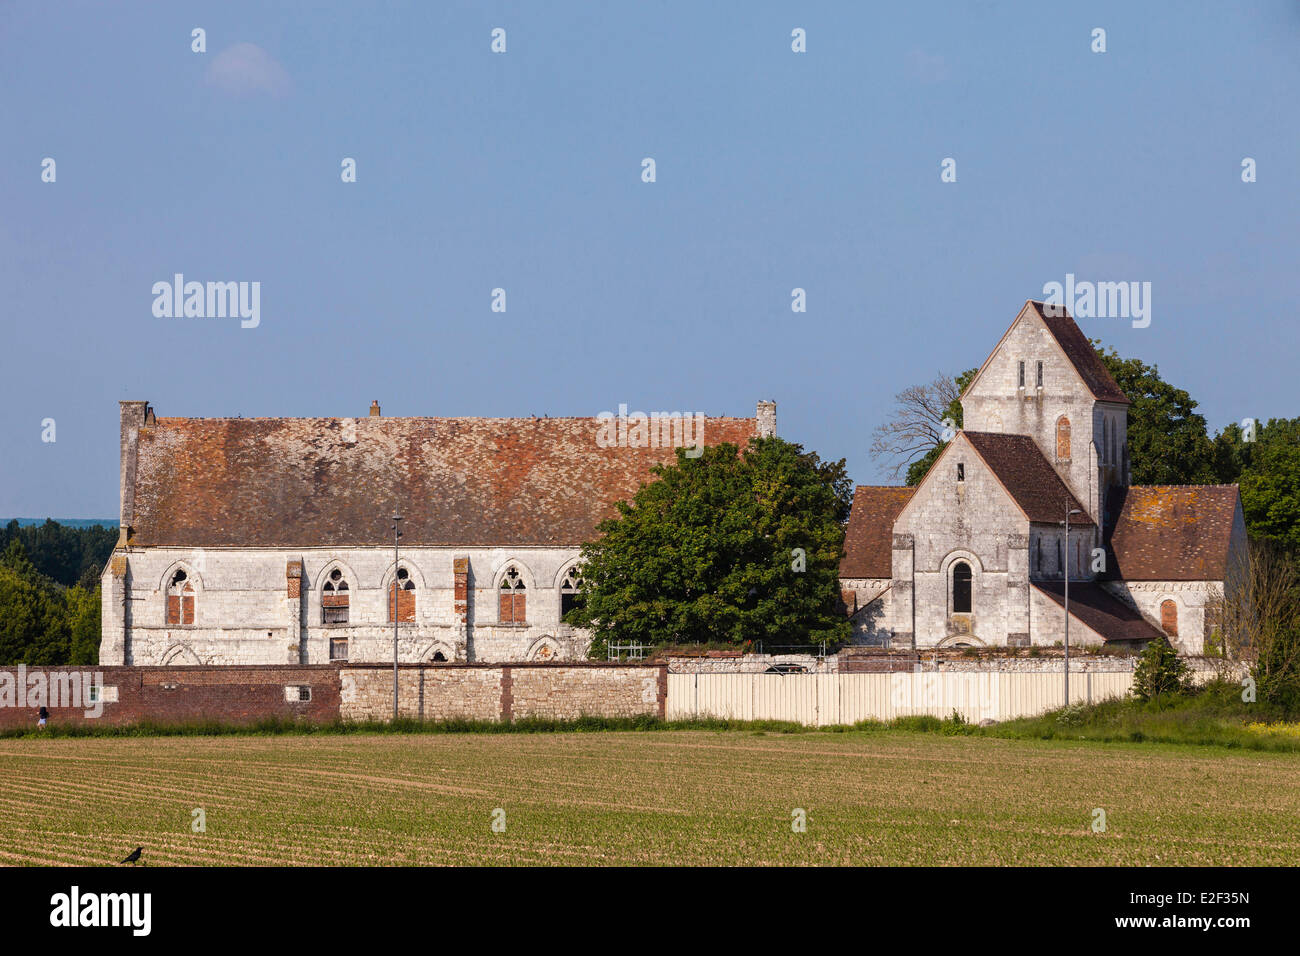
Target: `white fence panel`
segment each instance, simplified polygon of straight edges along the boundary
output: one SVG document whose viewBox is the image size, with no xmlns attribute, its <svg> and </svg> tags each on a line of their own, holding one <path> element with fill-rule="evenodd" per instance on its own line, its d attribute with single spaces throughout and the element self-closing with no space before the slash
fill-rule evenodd
<svg viewBox="0 0 1300 956">
<path fill-rule="evenodd" d="M 738 720 L 783 720 L 809 725 L 851 724 L 864 720 L 887 720 L 906 715 L 929 715 L 947 719 L 955 710 L 971 723 L 987 719 L 999 721 L 1040 714 L 1063 706 L 1064 699 L 1063 675 L 1059 672 L 919 672 L 874 674 L 767 674 L 669 673 L 666 715 L 669 720 L 708 716 Z M 1071 673 L 1071 703 L 1090 703 L 1127 694 L 1132 684 L 1132 671 Z"/>
</svg>

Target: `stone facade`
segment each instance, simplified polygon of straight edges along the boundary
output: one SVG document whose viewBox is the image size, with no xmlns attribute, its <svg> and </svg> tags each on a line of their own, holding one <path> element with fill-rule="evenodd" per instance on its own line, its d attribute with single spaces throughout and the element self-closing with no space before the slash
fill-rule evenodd
<svg viewBox="0 0 1300 956">
<path fill-rule="evenodd" d="M 126 554 L 129 581 L 106 575 L 111 585 L 104 589 L 102 662 L 132 664 L 318 664 L 333 660 L 392 661 L 394 630 L 389 607 L 395 565 L 391 548 L 322 549 L 293 553 L 217 548 L 200 549 L 154 548 Z M 398 658 L 402 661 L 490 661 L 584 658 L 590 641 L 586 634 L 561 622 L 561 585 L 579 557 L 579 546 L 562 548 L 469 549 L 418 548 L 399 552 L 399 563 L 413 585 L 414 620 L 397 624 Z M 524 623 L 501 622 L 498 595 L 501 579 L 510 568 L 518 572 L 526 598 Z M 192 625 L 168 624 L 167 586 L 179 570 L 194 588 Z M 349 585 L 348 623 L 324 623 L 323 589 L 336 569 Z M 464 593 L 457 597 L 457 562 L 464 570 Z"/>
<path fill-rule="evenodd" d="M 464 419 L 382 418 L 377 402 L 364 419 L 170 419 L 157 417 L 146 402 L 121 402 L 121 537 L 103 576 L 101 663 L 124 665 L 289 664 L 392 661 L 409 663 L 584 660 L 590 636 L 562 622 L 566 598 L 581 586 L 574 572 L 583 542 L 595 539 L 600 521 L 615 514 L 615 503 L 633 497 L 655 465 L 675 461 L 676 449 L 662 439 L 683 433 L 621 421 L 613 444 L 600 437 L 616 423 L 593 419 Z M 776 403 L 760 402 L 753 419 L 698 417 L 693 442 L 710 445 L 776 434 Z M 396 561 L 389 516 L 397 506 L 406 511 Z"/>
<path fill-rule="evenodd" d="M 1064 578 L 1069 565 L 1069 639 L 1073 645 L 1136 645 L 1165 634 L 1185 654 L 1201 654 L 1213 625 L 1213 605 L 1223 594 L 1228 568 L 1246 546 L 1245 528 L 1236 486 L 1129 487 L 1128 402 L 1072 319 L 1031 301 L 1023 308 L 962 395 L 963 424 L 915 490 L 858 487 L 841 566 L 841 592 L 857 643 L 894 648 L 1055 645 L 1066 638 Z M 1073 511 L 1067 533 L 1065 511 Z"/>
</svg>

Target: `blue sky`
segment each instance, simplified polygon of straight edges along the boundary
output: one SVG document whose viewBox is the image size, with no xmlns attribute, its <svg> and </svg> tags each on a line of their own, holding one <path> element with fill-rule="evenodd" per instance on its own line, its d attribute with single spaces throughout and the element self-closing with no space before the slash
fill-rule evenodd
<svg viewBox="0 0 1300 956">
<path fill-rule="evenodd" d="M 0 285 L 4 371 L 0 388 L 0 515 L 111 516 L 117 514 L 118 400 L 147 398 L 162 416 L 353 416 L 378 398 L 386 415 L 484 416 L 585 415 L 628 406 L 750 416 L 758 399 L 776 399 L 780 434 L 832 458 L 846 457 L 858 483 L 882 481 L 867 449 L 901 388 L 980 363 L 1024 302 L 1063 277 L 1152 282 L 1152 325 L 1142 330 L 1119 318 L 1080 320 L 1085 332 L 1148 362 L 1194 395 L 1215 430 L 1233 419 L 1299 415 L 1295 294 L 1300 191 L 1300 4 L 1090 3 L 1085 11 L 1032 3 L 711 3 L 111 4 L 0 4 Z M 193 280 L 261 282 L 261 321 L 155 318 L 151 287 L 178 272 Z M 342 158 L 357 160 L 357 183 L 340 182 Z M 957 183 L 939 181 L 943 158 L 957 160 Z M 1258 182 L 1241 182 L 1242 158 L 1257 160 Z M 805 288 L 808 312 L 791 313 L 792 288 Z M 507 53 L 490 52 L 494 27 L 506 29 Z M 1106 29 L 1107 53 L 1090 51 L 1093 28 Z M 207 53 L 191 52 L 192 28 L 206 30 Z M 642 158 L 656 159 L 657 182 L 641 182 Z M 793 28 L 807 31 L 807 53 L 791 52 Z M 56 159 L 57 182 L 41 182 L 43 158 Z M 506 289 L 507 313 L 490 311 L 496 287 Z M 57 441 L 41 442 L 43 419 L 56 420 Z"/>
</svg>

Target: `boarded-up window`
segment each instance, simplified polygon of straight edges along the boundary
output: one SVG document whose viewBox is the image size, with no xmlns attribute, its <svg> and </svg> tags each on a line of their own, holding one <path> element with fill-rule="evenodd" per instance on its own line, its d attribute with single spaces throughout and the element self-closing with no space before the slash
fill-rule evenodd
<svg viewBox="0 0 1300 956">
<path fill-rule="evenodd" d="M 335 569 L 330 574 L 324 586 L 322 594 L 322 623 L 327 624 L 345 624 L 349 622 L 350 604 L 349 586 L 339 569 Z"/>
<path fill-rule="evenodd" d="M 402 568 L 397 571 L 397 579 L 390 588 L 388 603 L 388 618 L 390 622 L 395 620 L 399 623 L 411 623 L 415 621 L 415 584 L 410 578 L 408 569 Z M 396 595 L 396 618 L 394 614 L 394 595 Z"/>
<path fill-rule="evenodd" d="M 1161 603 L 1160 610 L 1161 627 L 1167 636 L 1175 638 L 1178 636 L 1178 614 L 1176 601 L 1167 598 Z"/>
<path fill-rule="evenodd" d="M 1057 420 L 1056 431 L 1056 459 L 1067 460 L 1071 458 L 1071 427 L 1068 417 L 1063 416 Z"/>
<path fill-rule="evenodd" d="M 195 591 L 184 570 L 177 570 L 173 576 L 169 585 L 167 596 L 166 625 L 177 626 L 193 625 L 195 618 Z"/>
<path fill-rule="evenodd" d="M 507 570 L 501 581 L 499 588 L 499 622 L 503 624 L 526 624 L 526 601 L 525 584 L 517 569 L 512 565 Z"/>
</svg>

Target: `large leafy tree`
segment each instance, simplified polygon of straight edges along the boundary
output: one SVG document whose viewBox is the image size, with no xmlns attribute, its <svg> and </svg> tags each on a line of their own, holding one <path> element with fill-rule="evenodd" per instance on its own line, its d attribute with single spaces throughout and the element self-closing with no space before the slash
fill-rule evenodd
<svg viewBox="0 0 1300 956">
<path fill-rule="evenodd" d="M 1136 358 L 1125 358 L 1093 341 L 1097 353 L 1121 389 L 1132 403 L 1128 411 L 1128 440 L 1132 483 L 1136 485 L 1165 484 L 1204 484 L 1214 482 L 1214 451 L 1208 435 L 1205 418 L 1196 411 L 1197 403 L 1187 392 L 1161 379 L 1157 366 L 1147 364 Z"/>
<path fill-rule="evenodd" d="M 599 539 L 582 547 L 583 592 L 565 620 L 593 631 L 592 656 L 603 656 L 609 641 L 635 641 L 651 645 L 720 642 L 739 644 L 754 641 L 793 645 L 842 640 L 850 631 L 846 618 L 838 610 L 838 564 L 853 489 L 843 461 L 824 462 L 798 445 L 773 437 L 753 440 L 742 454 L 730 443 L 707 448 L 694 459 L 679 449 L 676 464 L 654 468 L 655 480 L 643 485 L 631 503 L 618 502 L 619 516 L 601 524 Z"/>
<path fill-rule="evenodd" d="M 1256 425 L 1253 434 L 1245 433 L 1239 424 L 1230 424 L 1217 435 L 1213 441 L 1215 477 L 1221 483 L 1239 483 L 1244 517 L 1251 534 L 1279 545 L 1300 555 L 1300 418 L 1290 419 L 1273 419 Z"/>
<path fill-rule="evenodd" d="M 56 584 L 39 573 L 26 555 L 20 543 L 15 540 L 10 542 L 0 561 L 0 665 L 26 664 L 56 664 L 68 662 L 69 647 L 67 621 L 63 600 Z"/>
</svg>

